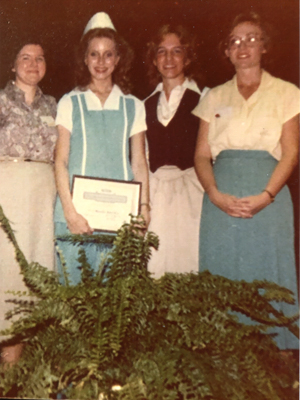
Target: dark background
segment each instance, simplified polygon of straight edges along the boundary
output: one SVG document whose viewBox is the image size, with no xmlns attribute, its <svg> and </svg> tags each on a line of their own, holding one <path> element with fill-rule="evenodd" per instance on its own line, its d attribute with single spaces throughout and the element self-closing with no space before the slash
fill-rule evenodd
<svg viewBox="0 0 300 400">
<path fill-rule="evenodd" d="M 232 72 L 221 60 L 217 50 L 218 43 L 221 38 L 225 26 L 235 15 L 246 10 L 254 10 L 267 19 L 274 27 L 273 63 L 268 67 L 269 73 L 299 85 L 299 4 L 297 0 L 143 0 L 0 0 L 0 88 L 4 87 L 8 79 L 13 78 L 11 63 L 18 50 L 19 44 L 29 36 L 38 38 L 46 51 L 47 73 L 41 85 L 44 92 L 55 96 L 57 100 L 65 93 L 73 88 L 73 80 L 74 50 L 80 39 L 84 28 L 91 16 L 100 11 L 104 11 L 109 14 L 116 28 L 133 47 L 136 57 L 132 72 L 134 88 L 133 94 L 142 99 L 146 97 L 151 91 L 145 75 L 144 57 L 147 43 L 160 25 L 171 22 L 183 24 L 197 35 L 198 43 L 198 51 L 202 69 L 206 77 L 205 85 L 211 87 L 220 84 L 231 78 Z M 295 206 L 296 236 L 296 250 L 298 255 L 299 225 L 298 187 L 299 175 L 297 168 L 289 182 Z"/>
<path fill-rule="evenodd" d="M 220 59 L 217 49 L 225 25 L 238 13 L 251 9 L 263 15 L 275 28 L 274 52 L 275 62 L 268 68 L 271 74 L 299 85 L 299 0 L 179 0 L 175 1 L 163 0 L 0 0 L 0 87 L 4 86 L 8 79 L 13 76 L 10 70 L 10 63 L 18 49 L 18 44 L 29 36 L 37 37 L 45 47 L 48 70 L 45 78 L 41 85 L 45 93 L 52 94 L 58 99 L 73 88 L 73 60 L 74 50 L 80 39 L 84 28 L 91 16 L 100 11 L 104 11 L 109 14 L 116 28 L 134 48 L 136 57 L 133 72 L 134 94 L 141 98 L 149 94 L 150 89 L 145 78 L 144 57 L 147 43 L 160 25 L 170 22 L 181 23 L 197 35 L 199 57 L 206 76 L 206 85 L 212 87 L 229 79 L 232 75 Z"/>
</svg>

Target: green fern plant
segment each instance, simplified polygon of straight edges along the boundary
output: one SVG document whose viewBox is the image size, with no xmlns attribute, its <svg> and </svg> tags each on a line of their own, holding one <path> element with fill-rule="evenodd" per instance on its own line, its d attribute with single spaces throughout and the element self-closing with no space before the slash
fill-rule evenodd
<svg viewBox="0 0 300 400">
<path fill-rule="evenodd" d="M 296 335 L 298 330 L 294 323 L 297 317 L 285 317 L 272 306 L 272 301 L 292 303 L 294 299 L 290 291 L 269 282 L 239 282 L 212 275 L 206 271 L 199 274 L 167 274 L 158 280 L 152 279 L 147 269 L 147 263 L 151 255 L 151 247 L 158 248 L 158 239 L 151 231 L 144 236 L 140 235 L 139 220 L 132 218 L 131 223 L 123 225 L 113 242 L 113 247 L 106 261 L 110 268 L 104 275 L 100 264 L 98 273 L 93 274 L 83 249 L 78 252 L 82 273 L 82 281 L 76 286 L 61 286 L 57 276 L 36 263 L 28 264 L 17 243 L 8 221 L 0 207 L 0 219 L 1 225 L 15 248 L 17 259 L 26 284 L 35 298 L 34 302 L 26 302 L 20 296 L 11 300 L 14 307 L 7 316 L 19 315 L 19 319 L 4 333 L 11 336 L 10 343 L 23 341 L 25 345 L 21 361 L 12 368 L 0 367 L 0 395 L 8 397 L 51 398 L 61 397 L 73 399 L 164 400 L 253 400 L 290 400 L 299 398 L 295 383 L 297 376 L 297 365 L 285 363 L 271 335 L 266 333 L 269 327 L 287 327 Z M 112 237 L 103 235 L 90 237 L 76 236 L 62 238 L 79 246 L 86 240 L 91 243 L 111 243 Z M 237 319 L 236 312 L 256 321 L 255 325 L 244 324 Z"/>
</svg>

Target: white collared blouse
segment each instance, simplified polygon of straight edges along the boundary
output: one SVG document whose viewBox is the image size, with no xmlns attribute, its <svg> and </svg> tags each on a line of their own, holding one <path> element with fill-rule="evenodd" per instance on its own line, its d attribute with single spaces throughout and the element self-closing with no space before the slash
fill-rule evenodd
<svg viewBox="0 0 300 400">
<path fill-rule="evenodd" d="M 174 116 L 182 98 L 186 89 L 189 89 L 194 91 L 203 97 L 208 90 L 208 88 L 203 89 L 202 94 L 194 80 L 190 80 L 187 77 L 181 85 L 176 86 L 171 92 L 169 99 L 168 101 L 165 94 L 163 90 L 163 84 L 161 81 L 153 92 L 149 97 L 153 96 L 156 92 L 160 92 L 157 108 L 157 117 L 159 121 L 162 125 L 167 126 L 168 124 Z"/>
<path fill-rule="evenodd" d="M 231 80 L 210 90 L 203 100 L 197 106 L 192 113 L 209 123 L 209 128 L 208 141 L 210 146 L 213 160 L 223 150 L 231 149 L 248 150 L 264 150 L 269 152 L 275 159 L 280 160 L 282 154 L 280 142 L 283 124 L 300 112 L 300 90 L 293 84 L 272 76 L 267 72 L 263 70 L 260 86 L 247 100 L 242 96 L 238 90 L 236 76 Z"/>
<path fill-rule="evenodd" d="M 82 91 L 76 88 L 62 97 L 58 104 L 57 111 L 57 116 L 55 121 L 56 125 L 61 125 L 72 133 L 73 126 L 72 117 L 73 106 L 72 103 L 72 96 L 80 94 L 84 94 L 88 110 L 94 110 L 98 111 L 105 110 L 117 110 L 119 107 L 119 103 L 120 97 L 130 98 L 134 100 L 135 106 L 135 118 L 131 129 L 130 136 L 132 136 L 138 133 L 146 130 L 145 113 L 144 103 L 132 95 L 124 95 L 120 88 L 116 85 L 114 85 L 103 107 L 99 98 L 89 89 L 85 91 Z"/>
</svg>

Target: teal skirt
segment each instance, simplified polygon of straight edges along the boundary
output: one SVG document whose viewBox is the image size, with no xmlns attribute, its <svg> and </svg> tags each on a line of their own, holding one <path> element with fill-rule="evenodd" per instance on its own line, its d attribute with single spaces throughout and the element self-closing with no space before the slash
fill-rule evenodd
<svg viewBox="0 0 300 400">
<path fill-rule="evenodd" d="M 207 270 L 214 274 L 223 276 L 233 280 L 244 280 L 250 282 L 254 280 L 267 280 L 291 289 L 297 298 L 297 281 L 295 264 L 293 207 L 289 190 L 286 185 L 277 195 L 275 201 L 250 219 L 244 219 L 231 217 L 212 204 L 205 193 L 204 197 L 200 229 L 200 271 Z M 221 152 L 217 158 L 213 168 L 216 181 L 219 191 L 238 197 L 242 197 L 259 194 L 264 190 L 278 162 L 267 151 L 226 150 Z M 279 329 L 280 335 L 276 340 L 280 348 L 298 348 L 298 340 L 291 335 L 287 329 Z M 293 306 L 283 303 L 279 306 L 286 315 L 294 315 L 298 313 L 298 305 Z"/>
</svg>

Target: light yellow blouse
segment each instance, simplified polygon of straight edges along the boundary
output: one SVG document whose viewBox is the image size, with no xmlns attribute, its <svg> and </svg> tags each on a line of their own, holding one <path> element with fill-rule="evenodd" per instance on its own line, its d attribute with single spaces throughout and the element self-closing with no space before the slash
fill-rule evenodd
<svg viewBox="0 0 300 400">
<path fill-rule="evenodd" d="M 231 80 L 222 85 L 218 86 L 211 90 L 206 95 L 193 111 L 193 114 L 208 122 L 209 122 L 209 134 L 208 139 L 213 159 L 223 150 L 231 149 L 248 150 L 267 150 L 275 159 L 280 160 L 282 154 L 281 149 L 280 141 L 283 124 L 300 112 L 300 90 L 293 84 L 271 76 L 268 72 L 263 71 L 260 85 L 256 92 L 251 95 L 246 101 L 238 90 L 236 76 Z"/>
</svg>

